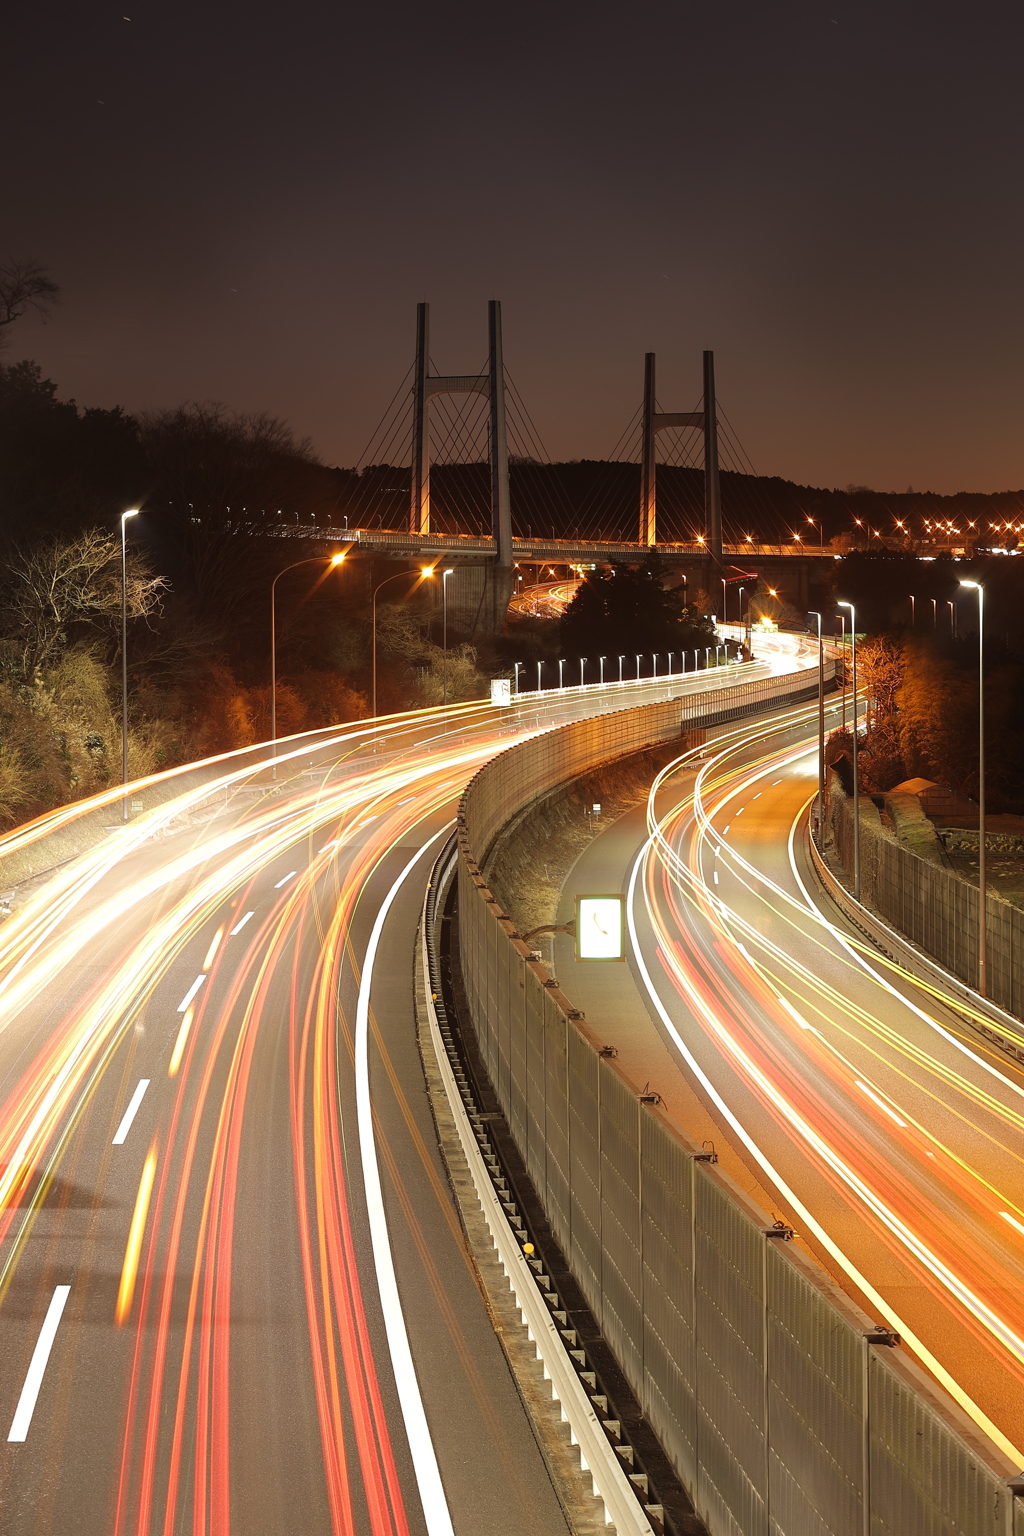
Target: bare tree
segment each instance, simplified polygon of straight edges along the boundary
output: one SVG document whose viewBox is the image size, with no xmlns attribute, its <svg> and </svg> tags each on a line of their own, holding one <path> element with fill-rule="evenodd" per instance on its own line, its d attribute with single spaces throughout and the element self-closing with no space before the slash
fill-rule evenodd
<svg viewBox="0 0 1024 1536">
<path fill-rule="evenodd" d="M 7 329 L 23 316 L 31 308 L 45 321 L 60 298 L 59 287 L 41 263 L 34 259 L 12 260 L 0 268 L 0 348 L 7 344 Z"/>
<path fill-rule="evenodd" d="M 90 529 L 73 539 L 53 538 L 17 552 L 6 569 L 8 591 L 4 608 L 4 626 L 17 656 L 17 669 L 26 681 L 54 663 L 70 643 L 112 633 L 120 619 L 122 595 L 119 540 L 104 530 Z M 167 582 L 151 573 L 142 557 L 130 551 L 127 566 L 128 613 L 132 617 L 145 617 L 156 609 Z"/>
</svg>

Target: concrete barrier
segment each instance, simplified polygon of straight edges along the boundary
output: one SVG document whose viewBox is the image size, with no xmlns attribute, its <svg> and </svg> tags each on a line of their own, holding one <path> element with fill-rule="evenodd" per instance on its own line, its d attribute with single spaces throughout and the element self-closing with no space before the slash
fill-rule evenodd
<svg viewBox="0 0 1024 1536">
<path fill-rule="evenodd" d="M 700 723 L 700 703 L 688 701 L 685 720 L 678 701 L 582 722 L 510 750 L 478 772 L 464 796 L 459 815 L 459 946 L 471 1020 L 490 1077 L 552 1229 L 632 1388 L 712 1536 L 1024 1536 L 1024 1520 L 1006 1482 L 1015 1471 L 903 1351 L 880 1344 L 874 1321 L 853 1304 L 809 1257 L 784 1240 L 745 1194 L 677 1130 L 623 1073 L 503 914 L 482 872 L 503 825 L 563 782 L 615 757 L 656 744 Z M 805 690 L 806 678 L 772 679 L 774 704 Z M 732 701 L 737 711 L 765 706 L 750 697 Z"/>
<path fill-rule="evenodd" d="M 924 857 L 885 830 L 873 802 L 862 796 L 860 807 L 861 857 L 861 892 L 863 900 L 877 909 L 884 919 L 970 987 L 977 986 L 980 902 L 977 888 L 940 863 Z M 1024 913 L 990 888 L 987 893 L 988 999 L 1018 1017 L 1024 1017 Z M 853 805 L 834 771 L 829 776 L 829 820 L 835 849 L 845 870 L 853 878 Z"/>
</svg>

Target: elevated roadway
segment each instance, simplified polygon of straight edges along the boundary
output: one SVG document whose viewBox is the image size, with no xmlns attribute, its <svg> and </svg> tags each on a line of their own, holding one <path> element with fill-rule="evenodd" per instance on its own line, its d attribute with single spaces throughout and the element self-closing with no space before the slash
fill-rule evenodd
<svg viewBox="0 0 1024 1536">
<path fill-rule="evenodd" d="M 902 1335 L 903 1344 L 952 1396 L 984 1437 L 1019 1466 L 1024 1455 L 1024 1070 L 984 1037 L 983 1024 L 1024 1039 L 1022 1028 L 957 988 L 917 980 L 873 949 L 823 894 L 810 867 L 806 841 L 807 809 L 817 787 L 815 710 L 800 710 L 772 722 L 738 727 L 701 760 L 682 764 L 656 782 L 646 814 L 628 816 L 592 843 L 572 871 L 560 917 L 571 917 L 571 892 L 626 890 L 632 950 L 627 968 L 575 964 L 569 940 L 554 941 L 559 982 L 637 1082 L 647 1081 L 691 1138 L 713 1140 L 723 1163 L 765 1209 L 792 1225 L 797 1236 L 875 1319 Z"/>
</svg>

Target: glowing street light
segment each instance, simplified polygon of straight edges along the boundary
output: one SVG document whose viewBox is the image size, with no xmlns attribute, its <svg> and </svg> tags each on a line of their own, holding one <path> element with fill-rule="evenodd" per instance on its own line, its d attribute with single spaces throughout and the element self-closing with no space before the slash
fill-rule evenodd
<svg viewBox="0 0 1024 1536">
<path fill-rule="evenodd" d="M 122 823 L 128 823 L 128 801 L 126 788 L 128 780 L 128 696 L 127 673 L 127 586 L 126 563 L 126 540 L 125 525 L 128 518 L 139 515 L 139 509 L 131 509 L 122 513 L 120 518 L 122 567 L 122 622 L 121 645 L 122 673 L 122 783 L 124 791 L 122 798 Z"/>
<path fill-rule="evenodd" d="M 854 886 L 855 898 L 859 903 L 861 895 L 858 754 L 858 700 L 856 658 L 856 635 L 855 604 L 848 602 L 840 602 L 838 606 L 848 608 L 850 615 L 852 670 L 853 711 L 852 742 L 854 833 Z"/>
<path fill-rule="evenodd" d="M 824 789 L 825 785 L 824 764 L 824 658 L 822 628 L 822 614 L 818 611 L 808 611 L 817 621 L 818 657 L 818 735 L 819 741 L 818 764 L 819 771 L 818 804 L 818 826 L 819 848 L 824 848 Z"/>
<path fill-rule="evenodd" d="M 454 572 L 453 568 L 447 568 L 442 573 L 443 613 L 443 706 L 446 707 L 447 701 L 447 580 Z"/>
<path fill-rule="evenodd" d="M 978 933 L 978 990 L 982 997 L 987 997 L 987 926 L 985 772 L 984 687 L 984 585 L 978 581 L 960 580 L 960 586 L 978 591 L 979 643 L 979 788 L 978 792 L 979 810 L 979 910 Z"/>
<path fill-rule="evenodd" d="M 374 590 L 372 596 L 372 716 L 376 719 L 377 711 L 377 652 L 376 637 L 377 595 L 382 588 L 392 581 L 413 576 L 421 580 L 433 577 L 435 569 L 433 566 L 423 566 L 417 571 L 402 571 L 384 579 Z M 331 563 L 338 564 L 345 556 L 341 555 L 334 558 Z"/>
</svg>

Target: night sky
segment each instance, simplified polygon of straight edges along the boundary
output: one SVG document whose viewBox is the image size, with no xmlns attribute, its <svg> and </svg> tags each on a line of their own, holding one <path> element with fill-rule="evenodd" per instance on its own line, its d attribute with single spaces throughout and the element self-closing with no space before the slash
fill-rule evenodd
<svg viewBox="0 0 1024 1536">
<path fill-rule="evenodd" d="M 416 300 L 431 301 L 432 353 L 441 370 L 472 371 L 486 359 L 486 299 L 503 300 L 506 362 L 552 457 L 606 457 L 641 399 L 644 351 L 657 351 L 661 408 L 690 409 L 699 402 L 701 348 L 715 348 L 720 399 L 757 471 L 828 486 L 857 482 L 880 489 L 989 490 L 1024 486 L 1024 238 L 1022 192 L 1024 9 L 1017 3 L 779 0 L 610 4 L 281 4 L 178 0 L 25 0 L 5 13 L 0 256 L 38 256 L 62 285 L 66 299 L 47 326 L 23 320 L 5 361 L 31 354 L 78 403 L 142 409 L 204 398 L 284 416 L 331 463 L 354 464 L 411 361 Z"/>
</svg>

